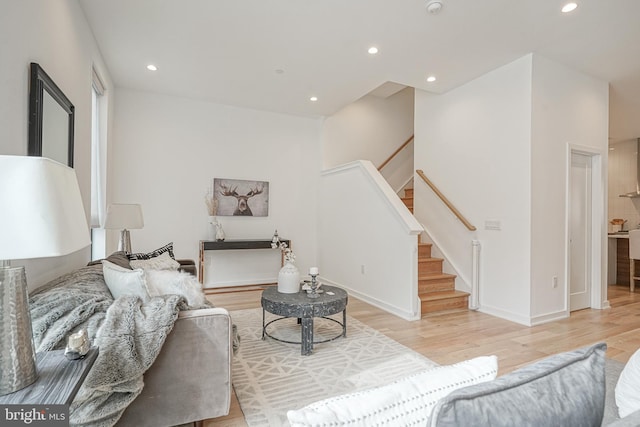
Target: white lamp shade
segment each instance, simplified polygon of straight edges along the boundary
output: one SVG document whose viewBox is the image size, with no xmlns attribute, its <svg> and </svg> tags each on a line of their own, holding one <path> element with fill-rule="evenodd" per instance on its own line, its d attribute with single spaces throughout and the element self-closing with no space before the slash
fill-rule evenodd
<svg viewBox="0 0 640 427">
<path fill-rule="evenodd" d="M 0 260 L 9 260 L 61 256 L 71 253 L 87 246 L 91 243 L 86 216 L 78 183 L 74 169 L 47 158 L 27 156 L 10 156 L 0 155 L 0 197 L 2 201 L 0 205 Z"/>
<path fill-rule="evenodd" d="M 104 227 L 106 229 L 139 229 L 143 228 L 144 224 L 141 205 L 137 204 L 110 204 L 107 209 L 106 219 Z"/>
</svg>

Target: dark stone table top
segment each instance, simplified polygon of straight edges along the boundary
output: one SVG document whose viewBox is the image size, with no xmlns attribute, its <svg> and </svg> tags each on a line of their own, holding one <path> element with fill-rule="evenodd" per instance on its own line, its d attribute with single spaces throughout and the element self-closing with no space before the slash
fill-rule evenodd
<svg viewBox="0 0 640 427">
<path fill-rule="evenodd" d="M 269 287 L 263 291 L 261 301 L 262 307 L 267 311 L 274 314 L 287 317 L 296 317 L 301 318 L 326 316 L 343 311 L 346 307 L 348 300 L 348 294 L 342 289 L 337 287 L 326 285 L 322 285 L 320 289 L 324 291 L 319 294 L 318 298 L 309 298 L 306 291 L 302 291 L 290 294 L 277 292 L 277 286 Z M 329 296 L 328 292 L 334 294 Z"/>
</svg>

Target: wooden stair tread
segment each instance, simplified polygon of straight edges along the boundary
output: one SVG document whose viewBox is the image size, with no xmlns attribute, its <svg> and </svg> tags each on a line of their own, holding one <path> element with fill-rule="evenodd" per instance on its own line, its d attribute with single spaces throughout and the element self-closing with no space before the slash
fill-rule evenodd
<svg viewBox="0 0 640 427">
<path fill-rule="evenodd" d="M 440 262 L 445 260 L 441 258 L 431 257 L 422 257 L 418 259 L 418 262 Z"/>
<path fill-rule="evenodd" d="M 444 273 L 432 273 L 428 274 L 425 274 L 418 277 L 419 280 L 437 279 L 441 279 L 456 278 L 457 276 L 452 274 Z"/>
<path fill-rule="evenodd" d="M 466 292 L 454 290 L 452 291 L 444 291 L 428 293 L 420 295 L 421 301 L 435 301 L 444 299 L 455 298 L 461 298 L 468 297 L 470 294 Z"/>
<path fill-rule="evenodd" d="M 469 293 L 455 290 L 455 281 L 456 275 L 442 272 L 442 266 L 444 262 L 444 258 L 432 257 L 432 243 L 422 243 L 422 234 L 418 234 L 418 290 L 420 301 L 420 305 L 421 315 L 456 310 L 464 310 L 468 309 Z M 404 204 L 413 212 L 413 194 L 410 195 L 405 192 L 405 197 L 400 197 Z"/>
</svg>

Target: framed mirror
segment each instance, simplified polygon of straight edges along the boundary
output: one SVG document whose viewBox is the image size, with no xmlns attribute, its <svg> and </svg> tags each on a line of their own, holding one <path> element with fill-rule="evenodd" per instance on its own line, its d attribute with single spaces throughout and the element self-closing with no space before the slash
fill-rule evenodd
<svg viewBox="0 0 640 427">
<path fill-rule="evenodd" d="M 73 168 L 74 150 L 74 106 L 38 63 L 30 63 L 30 72 L 29 115 L 29 132 L 28 155 L 47 157 L 69 166 Z"/>
</svg>

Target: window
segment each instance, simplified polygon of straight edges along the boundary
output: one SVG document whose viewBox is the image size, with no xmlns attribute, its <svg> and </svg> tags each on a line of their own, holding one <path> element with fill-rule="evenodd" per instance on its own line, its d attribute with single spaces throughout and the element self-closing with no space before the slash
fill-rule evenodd
<svg viewBox="0 0 640 427">
<path fill-rule="evenodd" d="M 91 217 L 90 221 L 92 242 L 92 260 L 106 257 L 106 234 L 102 226 L 106 209 L 106 123 L 107 113 L 105 91 L 105 87 L 97 72 L 93 68 L 92 91 L 92 110 L 91 123 L 92 127 L 91 140 Z"/>
</svg>

